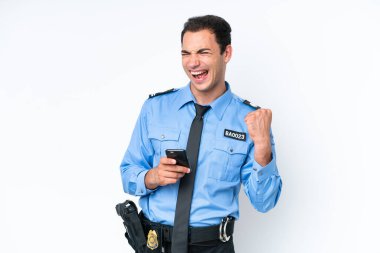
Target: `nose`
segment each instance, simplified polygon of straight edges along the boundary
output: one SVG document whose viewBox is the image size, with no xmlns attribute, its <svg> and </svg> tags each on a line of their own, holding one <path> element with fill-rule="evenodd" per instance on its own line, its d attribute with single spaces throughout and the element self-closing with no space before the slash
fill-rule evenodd
<svg viewBox="0 0 380 253">
<path fill-rule="evenodd" d="M 188 65 L 188 67 L 193 68 L 195 68 L 199 66 L 200 64 L 199 58 L 197 54 L 191 54 L 189 58 Z"/>
</svg>

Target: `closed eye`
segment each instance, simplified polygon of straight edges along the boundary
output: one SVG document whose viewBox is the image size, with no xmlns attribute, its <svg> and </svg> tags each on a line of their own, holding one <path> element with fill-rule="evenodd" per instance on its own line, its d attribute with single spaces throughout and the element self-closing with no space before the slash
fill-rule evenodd
<svg viewBox="0 0 380 253">
<path fill-rule="evenodd" d="M 207 49 L 200 49 L 197 53 L 202 55 L 206 55 L 211 54 L 211 50 Z"/>
</svg>

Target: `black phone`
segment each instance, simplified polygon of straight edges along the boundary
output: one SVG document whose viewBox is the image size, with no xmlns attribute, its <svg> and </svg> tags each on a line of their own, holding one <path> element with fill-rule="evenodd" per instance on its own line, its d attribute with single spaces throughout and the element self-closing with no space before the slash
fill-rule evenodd
<svg viewBox="0 0 380 253">
<path fill-rule="evenodd" d="M 178 165 L 190 168 L 186 153 L 186 150 L 182 149 L 166 149 L 166 154 L 168 158 L 171 158 L 176 160 L 177 164 Z"/>
</svg>

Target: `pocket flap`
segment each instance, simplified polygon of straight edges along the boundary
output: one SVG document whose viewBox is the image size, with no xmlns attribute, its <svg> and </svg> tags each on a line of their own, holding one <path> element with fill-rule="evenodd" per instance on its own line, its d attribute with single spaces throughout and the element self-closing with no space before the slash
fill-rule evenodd
<svg viewBox="0 0 380 253">
<path fill-rule="evenodd" d="M 214 148 L 228 153 L 231 154 L 247 154 L 248 148 L 248 144 L 245 142 L 229 142 L 225 140 L 216 140 L 215 142 L 215 146 Z"/>
<path fill-rule="evenodd" d="M 155 139 L 161 141 L 177 141 L 179 140 L 180 132 L 178 129 L 171 128 L 159 127 L 151 126 L 148 134 L 148 138 L 153 139 Z"/>
</svg>

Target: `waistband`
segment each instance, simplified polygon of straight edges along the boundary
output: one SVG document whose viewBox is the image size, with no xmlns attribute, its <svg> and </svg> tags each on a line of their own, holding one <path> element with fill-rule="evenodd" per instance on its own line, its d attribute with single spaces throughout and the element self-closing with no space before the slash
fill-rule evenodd
<svg viewBox="0 0 380 253">
<path fill-rule="evenodd" d="M 202 227 L 189 227 L 189 233 L 188 237 L 189 239 L 189 243 L 198 243 L 208 241 L 216 240 L 220 240 L 223 242 L 228 241 L 230 236 L 233 234 L 235 218 L 228 216 L 221 221 L 221 224 L 212 226 Z M 173 230 L 173 226 L 166 225 L 150 221 L 144 216 L 142 212 L 140 212 L 140 216 L 145 233 L 150 230 L 154 230 L 161 234 L 161 239 L 167 242 L 171 242 L 172 234 Z"/>
</svg>

